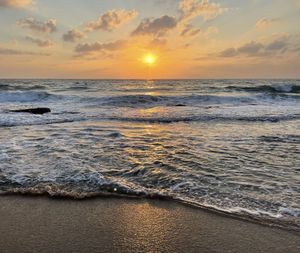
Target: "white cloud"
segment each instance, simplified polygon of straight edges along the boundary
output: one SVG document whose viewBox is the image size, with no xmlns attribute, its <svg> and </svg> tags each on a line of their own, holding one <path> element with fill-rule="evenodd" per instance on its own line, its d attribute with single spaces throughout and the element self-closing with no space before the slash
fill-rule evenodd
<svg viewBox="0 0 300 253">
<path fill-rule="evenodd" d="M 263 18 L 257 21 L 255 26 L 257 30 L 258 29 L 264 29 L 269 27 L 274 23 L 280 20 L 278 19 L 273 19 Z"/>
<path fill-rule="evenodd" d="M 226 8 L 222 7 L 219 3 L 212 3 L 211 4 L 209 0 L 182 0 L 179 5 L 179 10 L 181 14 L 181 16 L 180 20 L 185 21 L 189 21 L 189 20 L 194 18 L 200 16 L 206 21 L 211 20 L 222 14 L 228 10 L 228 8 Z"/>
<path fill-rule="evenodd" d="M 112 10 L 108 11 L 100 16 L 96 21 L 92 21 L 86 24 L 86 30 L 89 31 L 101 30 L 106 31 L 112 31 L 116 29 L 138 16 L 138 12 L 134 10 L 127 11 L 122 9 L 117 9 L 119 10 Z"/>
</svg>

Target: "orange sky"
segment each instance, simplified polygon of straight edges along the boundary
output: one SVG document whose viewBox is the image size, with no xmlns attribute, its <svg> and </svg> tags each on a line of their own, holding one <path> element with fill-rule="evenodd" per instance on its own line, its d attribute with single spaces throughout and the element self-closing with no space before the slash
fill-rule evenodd
<svg viewBox="0 0 300 253">
<path fill-rule="evenodd" d="M 242 1 L 232 0 L 167 0 L 163 1 L 157 0 L 142 1 L 136 0 L 89 1 L 13 0 L 0 0 L 0 78 L 300 78 L 300 5 L 298 0 L 263 0 Z M 149 52 L 158 58 L 150 67 L 142 60 Z"/>
</svg>

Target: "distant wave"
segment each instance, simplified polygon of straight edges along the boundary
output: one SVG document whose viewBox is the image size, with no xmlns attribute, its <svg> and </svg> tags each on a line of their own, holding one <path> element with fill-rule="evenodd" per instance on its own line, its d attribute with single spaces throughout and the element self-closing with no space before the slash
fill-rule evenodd
<svg viewBox="0 0 300 253">
<path fill-rule="evenodd" d="M 3 90 L 10 90 L 10 88 L 11 86 L 7 84 L 4 84 L 0 83 L 0 91 Z"/>
<path fill-rule="evenodd" d="M 229 90 L 243 91 L 250 92 L 256 92 L 275 93 L 300 93 L 300 85 L 286 84 L 272 84 L 274 85 L 270 85 L 250 86 L 227 86 L 226 89 Z"/>
<path fill-rule="evenodd" d="M 81 102 L 90 103 L 94 107 L 95 105 L 100 106 L 123 107 L 141 107 L 166 106 L 194 106 L 199 105 L 222 104 L 231 104 L 235 105 L 242 104 L 256 104 L 260 102 L 265 100 L 269 101 L 275 98 L 270 97 L 258 95 L 259 96 L 233 96 L 211 95 L 194 95 L 172 96 L 163 96 L 141 95 L 122 95 L 124 96 L 98 97 L 88 97 L 82 98 Z"/>
<path fill-rule="evenodd" d="M 132 108 L 141 107 L 168 106 L 187 106 L 217 105 L 228 104 L 232 105 L 249 104 L 258 104 L 266 102 L 278 101 L 277 97 L 265 95 L 234 96 L 212 95 L 193 95 L 171 96 L 138 95 L 109 96 L 105 97 L 91 97 L 87 96 L 83 97 L 77 96 L 70 96 L 58 95 L 43 91 L 17 91 L 15 92 L 0 92 L 0 103 L 9 103 L 13 102 L 18 103 L 24 103 L 60 100 L 64 101 L 69 100 L 73 100 L 72 102 L 76 104 L 81 104 L 84 106 L 92 106 L 90 107 L 98 106 L 121 107 L 134 107 Z M 283 100 L 298 101 L 299 96 L 294 96 L 280 97 Z M 284 94 L 280 95 L 284 96 Z"/>
<path fill-rule="evenodd" d="M 207 122 L 211 121 L 224 122 L 239 122 L 237 121 L 253 123 L 258 122 L 267 122 L 274 123 L 286 121 L 298 120 L 300 119 L 300 115 L 255 116 L 229 116 L 213 115 L 209 115 L 174 117 L 121 117 L 117 116 L 111 117 L 103 116 L 99 117 L 95 116 L 86 116 L 78 114 L 70 113 L 64 113 L 57 115 L 53 114 L 45 115 L 43 117 L 32 115 L 15 115 L 15 113 L 13 118 L 11 112 L 8 117 L 3 115 L 0 119 L 0 127 L 28 126 L 33 125 L 42 125 L 57 124 L 73 122 L 86 121 L 110 121 L 133 122 L 141 123 L 160 124 L 166 124 L 190 122 Z M 270 139 L 266 138 L 265 141 L 276 141 L 276 139 Z"/>
<path fill-rule="evenodd" d="M 85 117 L 80 114 L 70 112 L 62 113 L 54 114 L 56 113 L 50 113 L 46 115 L 33 115 L 25 113 L 15 113 L 5 112 L 5 111 L 0 113 L 0 127 L 11 127 L 20 126 L 41 125 L 58 124 L 65 123 L 81 121 L 83 121 L 87 119 L 87 117 Z"/>
<path fill-rule="evenodd" d="M 138 122 L 159 123 L 166 123 L 189 122 L 196 122 L 219 121 L 234 121 L 257 122 L 272 122 L 274 123 L 282 121 L 298 120 L 300 119 L 300 115 L 296 115 L 268 116 L 230 116 L 210 115 L 202 115 L 204 116 L 184 117 L 172 117 L 168 118 L 156 117 L 158 118 L 152 117 L 147 118 L 121 117 L 109 117 L 104 119 L 107 120 L 123 121 L 134 122 Z"/>
<path fill-rule="evenodd" d="M 46 87 L 42 85 L 30 85 L 26 86 L 22 85 L 16 85 L 0 83 L 0 91 L 23 91 L 38 90 L 42 90 L 46 89 Z"/>
<path fill-rule="evenodd" d="M 52 94 L 47 92 L 41 91 L 27 91 L 23 92 L 19 91 L 20 92 L 0 92 L 0 103 L 13 102 L 21 103 L 28 102 L 33 102 L 42 101 L 48 99 L 56 99 L 61 98 L 61 96 Z"/>
</svg>

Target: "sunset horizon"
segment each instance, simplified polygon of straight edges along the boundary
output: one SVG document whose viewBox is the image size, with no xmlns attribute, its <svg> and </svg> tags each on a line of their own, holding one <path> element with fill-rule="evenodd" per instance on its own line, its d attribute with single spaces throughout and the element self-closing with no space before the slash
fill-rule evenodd
<svg viewBox="0 0 300 253">
<path fill-rule="evenodd" d="M 146 2 L 136 1 L 105 1 L 100 5 L 94 0 L 85 3 L 78 0 L 60 3 L 44 0 L 37 1 L 25 0 L 0 0 L 0 28 L 1 32 L 0 45 L 0 78 L 44 78 L 67 79 L 71 78 L 82 79 L 147 79 L 149 70 L 143 59 L 148 54 L 156 55 L 156 63 L 151 66 L 151 79 L 211 79 L 234 78 L 238 79 L 249 78 L 263 79 L 268 78 L 300 78 L 300 54 L 299 41 L 300 5 L 298 0 L 278 1 L 253 1 L 243 2 L 231 0 L 210 1 L 206 0 L 169 0 L 165 1 L 155 0 Z"/>
</svg>

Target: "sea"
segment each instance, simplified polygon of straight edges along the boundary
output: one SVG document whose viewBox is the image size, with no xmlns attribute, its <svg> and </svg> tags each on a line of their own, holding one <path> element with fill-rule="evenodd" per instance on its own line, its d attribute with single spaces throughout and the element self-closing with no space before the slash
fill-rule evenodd
<svg viewBox="0 0 300 253">
<path fill-rule="evenodd" d="M 95 197 L 121 197 L 166 199 L 230 215 L 299 230 L 300 226 L 300 80 L 114 80 L 2 80 L 0 82 L 0 194 L 47 195 L 53 197 L 80 199 Z M 51 109 L 51 113 L 40 115 L 11 111 L 38 107 L 46 107 Z"/>
</svg>

